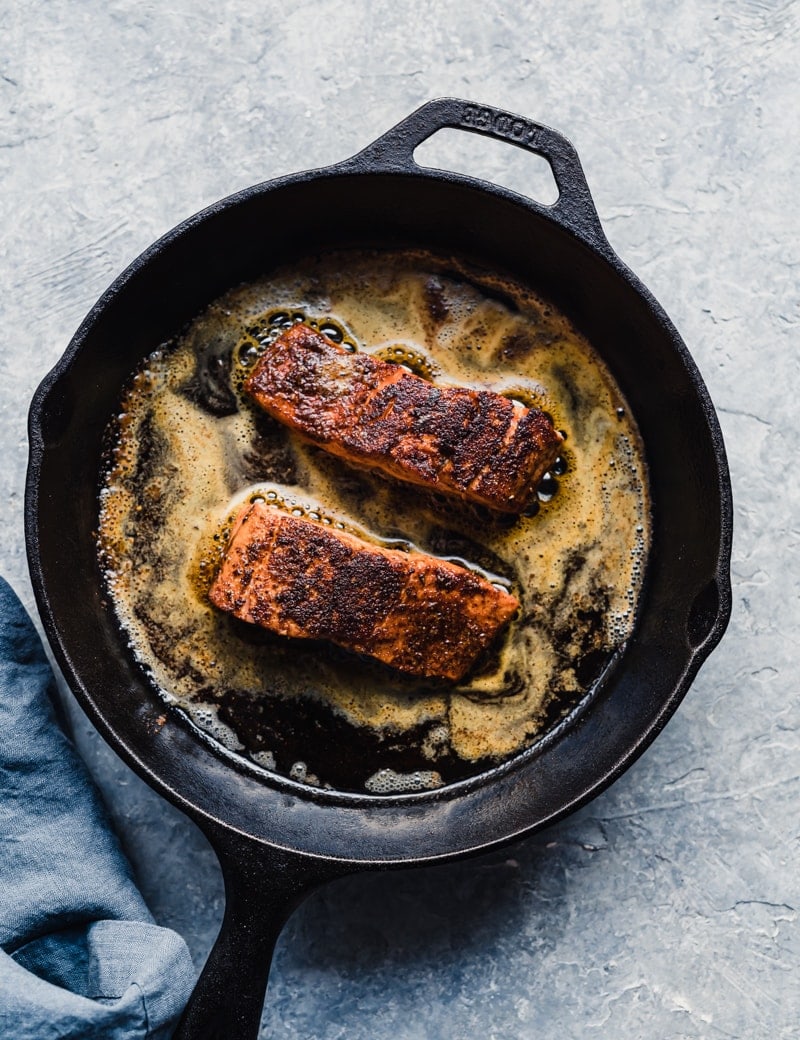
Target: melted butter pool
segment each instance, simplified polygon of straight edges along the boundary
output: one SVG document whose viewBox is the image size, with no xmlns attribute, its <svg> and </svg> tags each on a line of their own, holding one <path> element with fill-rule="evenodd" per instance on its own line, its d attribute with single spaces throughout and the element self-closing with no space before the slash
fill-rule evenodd
<svg viewBox="0 0 800 1040">
<path fill-rule="evenodd" d="M 646 469 L 638 430 L 621 394 L 591 345 L 552 307 L 522 286 L 425 253 L 329 253 L 234 290 L 215 302 L 174 342 L 155 350 L 132 377 L 110 429 L 112 446 L 100 496 L 99 549 L 115 611 L 140 663 L 162 694 L 228 749 L 267 769 L 312 785 L 375 793 L 436 787 L 481 771 L 529 746 L 584 697 L 633 626 L 650 535 Z M 205 598 L 234 512 L 242 502 L 255 498 L 386 545 L 413 547 L 472 566 L 519 596 L 522 610 L 501 641 L 457 687 L 426 684 L 320 643 L 284 640 L 216 611 Z M 288 324 L 305 319 L 335 340 L 404 366 L 437 383 L 487 387 L 547 412 L 566 437 L 562 456 L 542 483 L 537 499 L 521 518 L 499 516 L 356 468 L 306 443 L 249 404 L 241 383 L 259 356 Z"/>
</svg>

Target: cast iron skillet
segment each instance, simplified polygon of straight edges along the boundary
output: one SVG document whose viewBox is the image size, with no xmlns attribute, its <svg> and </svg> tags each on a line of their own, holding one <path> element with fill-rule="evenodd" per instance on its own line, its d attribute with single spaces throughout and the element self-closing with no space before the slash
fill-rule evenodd
<svg viewBox="0 0 800 1040">
<path fill-rule="evenodd" d="M 219 202 L 171 231 L 130 265 L 88 314 L 63 357 L 40 385 L 30 408 L 26 533 L 32 580 L 47 636 L 70 687 L 103 737 L 137 773 L 199 824 L 218 854 L 225 879 L 226 907 L 222 928 L 177 1034 L 181 1038 L 256 1037 L 272 949 L 286 917 L 308 891 L 328 879 L 360 870 L 429 863 L 480 851 L 526 835 L 577 808 L 610 784 L 657 736 L 726 627 L 730 611 L 731 496 L 723 442 L 707 391 L 687 350 L 660 306 L 612 251 L 603 234 L 577 157 L 570 143 L 552 129 L 508 113 L 451 98 L 428 103 L 355 157 L 333 167 L 263 183 Z M 103 430 L 118 402 L 121 386 L 141 358 L 175 333 L 223 291 L 292 258 L 333 246 L 425 246 L 510 273 L 549 297 L 588 335 L 614 373 L 638 421 L 647 449 L 654 517 L 653 543 L 635 631 L 592 696 L 541 743 L 501 767 L 434 792 L 381 797 L 320 791 L 263 772 L 234 767 L 176 713 L 169 712 L 136 666 L 103 596 L 93 537 Z M 442 127 L 460 128 L 513 143 L 549 160 L 560 194 L 550 207 L 469 177 L 417 167 L 414 148 Z"/>
</svg>

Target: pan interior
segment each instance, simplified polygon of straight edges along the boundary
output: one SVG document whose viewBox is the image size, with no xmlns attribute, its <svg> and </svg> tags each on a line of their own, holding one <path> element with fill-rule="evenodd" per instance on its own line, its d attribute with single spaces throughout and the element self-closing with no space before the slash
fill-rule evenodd
<svg viewBox="0 0 800 1040">
<path fill-rule="evenodd" d="M 150 783 L 198 820 L 218 820 L 256 838 L 315 855 L 374 862 L 394 862 L 457 855 L 536 829 L 602 789 L 647 746 L 679 702 L 699 665 L 721 636 L 729 613 L 730 504 L 724 453 L 706 391 L 681 341 L 657 304 L 613 254 L 593 248 L 517 196 L 447 176 L 386 174 L 355 166 L 263 185 L 226 200 L 177 229 L 136 260 L 86 318 L 63 358 L 42 384 L 31 406 L 26 535 L 33 582 L 45 629 L 62 670 L 85 710 L 115 749 Z M 636 627 L 600 697 L 582 702 L 581 724 L 558 729 L 558 740 L 543 742 L 475 785 L 456 784 L 424 795 L 402 796 L 409 810 L 396 808 L 395 799 L 361 798 L 356 813 L 317 789 L 234 768 L 186 726 L 177 724 L 134 658 L 109 606 L 97 560 L 97 476 L 102 468 L 105 432 L 126 380 L 155 346 L 170 339 L 224 292 L 294 259 L 344 247 L 414 248 L 465 257 L 487 269 L 509 273 L 553 302 L 592 341 L 629 403 L 646 447 L 652 511 L 651 545 Z M 698 616 L 693 604 L 709 589 L 717 589 L 719 607 L 687 643 L 687 620 Z"/>
<path fill-rule="evenodd" d="M 632 629 L 649 538 L 649 511 L 642 443 L 631 410 L 595 350 L 553 306 L 516 281 L 428 251 L 369 251 L 334 252 L 305 258 L 214 300 L 180 336 L 150 353 L 129 382 L 109 431 L 110 453 L 100 498 L 100 547 L 109 597 L 140 664 L 168 702 L 186 712 L 199 729 L 248 762 L 314 787 L 376 795 L 433 789 L 479 774 L 529 747 L 585 698 Z M 518 617 L 456 685 L 417 679 L 317 641 L 286 640 L 210 607 L 207 595 L 236 512 L 253 500 L 387 547 L 417 550 L 464 565 L 518 596 Z M 338 341 L 404 367 L 432 383 L 489 388 L 526 406 L 544 409 L 566 437 L 562 453 L 522 515 L 498 513 L 393 481 L 304 442 L 253 404 L 241 387 L 247 374 L 285 328 L 309 321 Z"/>
</svg>

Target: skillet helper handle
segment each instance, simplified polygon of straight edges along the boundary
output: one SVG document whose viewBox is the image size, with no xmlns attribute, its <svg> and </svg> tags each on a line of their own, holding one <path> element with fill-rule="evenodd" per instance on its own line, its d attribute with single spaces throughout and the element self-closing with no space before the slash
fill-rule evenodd
<svg viewBox="0 0 800 1040">
<path fill-rule="evenodd" d="M 339 865 L 262 845 L 229 831 L 217 833 L 206 830 L 220 861 L 225 885 L 225 911 L 220 931 L 174 1035 L 172 1040 L 257 1040 L 272 956 L 282 928 L 293 911 L 314 888 L 348 872 Z"/>
<path fill-rule="evenodd" d="M 535 206 L 602 252 L 610 252 L 579 158 L 572 144 L 558 131 L 529 119 L 494 107 L 454 98 L 439 98 L 426 103 L 343 165 L 359 166 L 369 162 L 370 167 L 399 172 L 417 173 L 420 169 L 413 156 L 416 148 L 439 130 L 446 128 L 463 130 L 506 142 L 540 156 L 549 163 L 559 194 L 557 201 L 551 207 L 534 201 Z"/>
</svg>

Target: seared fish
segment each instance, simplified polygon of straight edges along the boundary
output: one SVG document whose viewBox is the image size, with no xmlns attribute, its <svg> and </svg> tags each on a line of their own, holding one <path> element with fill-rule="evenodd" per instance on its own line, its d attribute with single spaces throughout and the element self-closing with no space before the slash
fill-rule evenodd
<svg viewBox="0 0 800 1040">
<path fill-rule="evenodd" d="M 291 516 L 258 502 L 244 508 L 238 518 L 208 597 L 216 607 L 284 636 L 327 640 L 350 651 L 366 654 L 412 676 L 459 681 L 520 607 L 518 599 L 471 570 L 421 552 L 387 549 L 317 522 Z"/>
<path fill-rule="evenodd" d="M 245 388 L 262 408 L 305 438 L 356 465 L 374 467 L 395 478 L 513 514 L 523 511 L 558 453 L 563 439 L 544 412 L 524 407 L 491 390 L 435 385 L 403 368 L 360 352 L 352 353 L 303 323 L 284 332 L 267 350 L 245 383 Z"/>
</svg>

